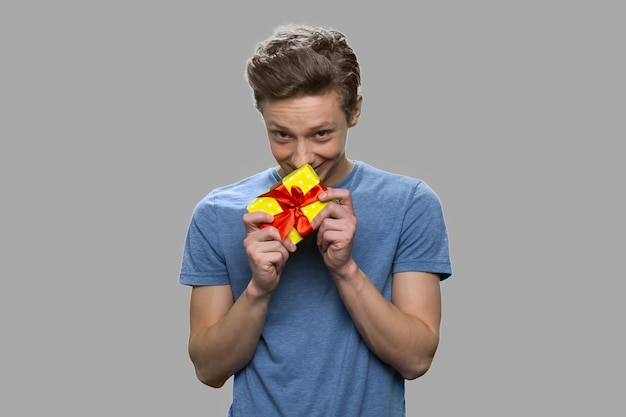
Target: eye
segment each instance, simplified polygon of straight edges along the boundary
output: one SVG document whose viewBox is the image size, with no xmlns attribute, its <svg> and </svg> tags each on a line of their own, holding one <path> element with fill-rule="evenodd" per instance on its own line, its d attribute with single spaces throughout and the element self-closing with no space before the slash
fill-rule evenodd
<svg viewBox="0 0 626 417">
<path fill-rule="evenodd" d="M 314 136 L 316 140 L 324 140 L 328 139 L 331 133 L 329 130 L 323 130 L 316 132 Z"/>
<path fill-rule="evenodd" d="M 289 134 L 283 131 L 273 131 L 272 134 L 277 140 L 282 141 L 286 141 L 290 139 L 290 138 Z"/>
</svg>

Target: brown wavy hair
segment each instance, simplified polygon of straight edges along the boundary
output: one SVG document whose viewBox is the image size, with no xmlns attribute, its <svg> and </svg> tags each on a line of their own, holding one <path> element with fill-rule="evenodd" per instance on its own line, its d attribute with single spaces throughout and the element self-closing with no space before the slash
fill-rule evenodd
<svg viewBox="0 0 626 417">
<path fill-rule="evenodd" d="M 277 27 L 269 38 L 257 44 L 253 55 L 247 60 L 246 77 L 252 90 L 256 108 L 261 112 L 264 101 L 290 98 L 305 95 L 315 95 L 324 93 L 332 89 L 338 92 L 347 120 L 356 105 L 361 81 L 360 70 L 356 55 L 348 43 L 345 35 L 335 29 L 291 24 Z"/>
</svg>

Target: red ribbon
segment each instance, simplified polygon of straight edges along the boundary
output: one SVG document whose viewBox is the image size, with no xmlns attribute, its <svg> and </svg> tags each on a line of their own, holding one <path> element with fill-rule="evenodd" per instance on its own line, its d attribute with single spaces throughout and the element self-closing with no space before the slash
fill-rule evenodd
<svg viewBox="0 0 626 417">
<path fill-rule="evenodd" d="M 303 237 L 313 231 L 309 221 L 305 214 L 302 212 L 301 207 L 312 203 L 318 201 L 318 195 L 325 191 L 325 187 L 320 183 L 315 186 L 304 195 L 302 191 L 298 186 L 292 186 L 290 193 L 282 182 L 269 191 L 258 197 L 270 197 L 276 200 L 282 209 L 282 212 L 274 215 L 274 221 L 270 224 L 262 224 L 260 227 L 275 226 L 279 231 L 283 240 L 294 225 L 299 234 Z"/>
</svg>

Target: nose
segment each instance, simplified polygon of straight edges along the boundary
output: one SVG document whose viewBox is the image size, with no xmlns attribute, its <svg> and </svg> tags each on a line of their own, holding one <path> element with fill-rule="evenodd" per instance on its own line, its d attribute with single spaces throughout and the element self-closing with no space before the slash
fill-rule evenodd
<svg viewBox="0 0 626 417">
<path fill-rule="evenodd" d="M 310 148 L 309 143 L 305 140 L 301 139 L 294 141 L 294 147 L 292 155 L 292 163 L 296 169 L 308 163 L 311 164 L 313 163 L 313 155 Z"/>
</svg>

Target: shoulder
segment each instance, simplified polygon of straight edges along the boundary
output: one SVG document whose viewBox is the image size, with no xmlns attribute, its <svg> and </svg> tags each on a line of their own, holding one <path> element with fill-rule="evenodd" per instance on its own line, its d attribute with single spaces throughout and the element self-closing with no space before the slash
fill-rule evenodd
<svg viewBox="0 0 626 417">
<path fill-rule="evenodd" d="M 410 176 L 387 171 L 373 166 L 362 161 L 355 161 L 355 171 L 354 169 L 355 179 L 362 180 L 385 182 L 398 182 L 405 186 L 409 184 L 418 185 L 422 180 Z"/>
<path fill-rule="evenodd" d="M 219 209 L 240 209 L 245 208 L 250 201 L 255 197 L 268 189 L 276 180 L 274 167 L 240 180 L 231 184 L 213 189 L 203 198 L 198 203 L 195 208 L 196 212 Z"/>
<path fill-rule="evenodd" d="M 361 161 L 357 161 L 355 165 L 354 176 L 353 180 L 356 188 L 364 188 L 368 190 L 374 190 L 378 193 L 398 195 L 406 195 L 414 198 L 439 199 L 434 190 L 422 179 L 403 174 L 395 173 L 380 169 Z"/>
</svg>

